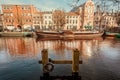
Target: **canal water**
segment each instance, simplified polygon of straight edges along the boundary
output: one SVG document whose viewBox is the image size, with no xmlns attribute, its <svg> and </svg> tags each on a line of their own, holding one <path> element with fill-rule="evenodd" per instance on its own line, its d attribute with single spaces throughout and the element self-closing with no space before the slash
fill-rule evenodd
<svg viewBox="0 0 120 80">
<path fill-rule="evenodd" d="M 80 64 L 79 67 L 79 75 L 81 76 L 81 80 L 120 80 L 120 39 L 108 38 L 104 40 L 101 38 L 89 40 L 51 40 L 45 39 L 25 38 L 0 38 L 0 80 L 40 80 L 40 76 L 42 76 L 42 65 L 37 62 L 40 60 L 41 60 L 41 50 L 46 49 L 48 49 L 49 58 L 53 59 L 53 60 L 57 59 L 58 60 L 71 60 L 72 58 L 72 50 L 76 48 L 79 49 L 82 54 L 82 56 L 83 64 Z M 71 64 L 56 64 L 54 69 L 53 72 L 50 73 L 50 75 L 55 76 L 71 76 L 72 71 L 71 68 Z"/>
</svg>

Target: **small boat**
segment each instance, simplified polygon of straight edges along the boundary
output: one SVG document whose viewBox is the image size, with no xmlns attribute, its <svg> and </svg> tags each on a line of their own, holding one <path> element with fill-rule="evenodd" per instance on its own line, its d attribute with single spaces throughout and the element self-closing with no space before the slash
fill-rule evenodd
<svg viewBox="0 0 120 80">
<path fill-rule="evenodd" d="M 120 38 L 120 33 L 116 34 L 116 37 L 119 38 Z"/>
<path fill-rule="evenodd" d="M 114 37 L 119 33 L 116 33 L 106 32 L 106 36 L 109 37 Z"/>
</svg>

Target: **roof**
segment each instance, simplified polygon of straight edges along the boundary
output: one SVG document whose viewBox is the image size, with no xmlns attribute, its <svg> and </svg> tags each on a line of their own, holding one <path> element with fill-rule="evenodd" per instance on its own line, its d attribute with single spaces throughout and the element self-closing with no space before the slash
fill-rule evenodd
<svg viewBox="0 0 120 80">
<path fill-rule="evenodd" d="M 74 12 L 69 12 L 67 13 L 65 14 L 67 15 L 72 16 L 76 16 L 79 15 Z"/>
</svg>

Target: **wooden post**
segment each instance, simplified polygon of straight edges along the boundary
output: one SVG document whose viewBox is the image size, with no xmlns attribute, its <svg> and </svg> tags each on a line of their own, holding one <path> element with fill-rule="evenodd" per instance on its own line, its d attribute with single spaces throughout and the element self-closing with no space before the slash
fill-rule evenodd
<svg viewBox="0 0 120 80">
<path fill-rule="evenodd" d="M 44 67 L 46 63 L 47 64 L 49 62 L 48 57 L 48 50 L 47 49 L 43 49 L 42 52 L 42 59 L 43 71 L 43 75 L 44 77 L 48 77 L 49 76 L 49 72 L 46 71 Z"/>
<path fill-rule="evenodd" d="M 79 70 L 79 57 L 80 51 L 78 49 L 74 49 L 73 52 L 72 65 L 72 70 L 73 76 L 78 76 Z"/>
</svg>

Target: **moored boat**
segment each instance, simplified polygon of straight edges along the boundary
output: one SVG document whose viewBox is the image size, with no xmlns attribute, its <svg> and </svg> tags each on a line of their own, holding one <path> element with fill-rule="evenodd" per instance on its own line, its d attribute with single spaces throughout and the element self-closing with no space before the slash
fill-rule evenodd
<svg viewBox="0 0 120 80">
<path fill-rule="evenodd" d="M 40 38 L 55 38 L 66 39 L 70 38 L 68 39 L 89 39 L 93 38 L 100 37 L 103 35 L 103 32 L 99 33 L 100 32 L 82 32 L 76 31 L 78 32 L 66 31 L 62 31 L 60 32 L 36 32 L 36 35 Z"/>
<path fill-rule="evenodd" d="M 60 38 L 61 32 L 56 32 L 50 31 L 52 32 L 48 31 L 43 31 L 45 32 L 36 32 L 37 37 L 46 38 Z"/>
<path fill-rule="evenodd" d="M 116 34 L 116 37 L 119 38 L 120 38 L 120 33 Z"/>
<path fill-rule="evenodd" d="M 75 34 L 75 39 L 88 39 L 100 37 L 103 35 L 103 32 L 99 33 L 75 33 L 74 36 Z"/>
<path fill-rule="evenodd" d="M 115 37 L 117 33 L 106 32 L 106 36 L 109 37 Z"/>
</svg>

